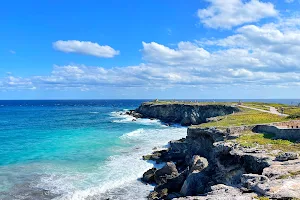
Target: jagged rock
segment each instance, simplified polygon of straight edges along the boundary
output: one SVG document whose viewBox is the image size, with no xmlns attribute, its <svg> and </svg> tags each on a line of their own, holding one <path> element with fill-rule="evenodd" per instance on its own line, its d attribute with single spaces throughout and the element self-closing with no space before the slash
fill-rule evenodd
<svg viewBox="0 0 300 200">
<path fill-rule="evenodd" d="M 292 179 L 279 179 L 270 181 L 266 183 L 259 184 L 255 187 L 253 188 L 255 192 L 264 196 L 268 196 L 269 198 L 276 199 L 288 199 L 299 198 L 300 196 L 300 177 L 296 177 Z"/>
<path fill-rule="evenodd" d="M 166 188 L 168 191 L 173 192 L 179 192 L 189 172 L 189 168 L 188 168 L 185 170 L 177 176 L 171 175 L 167 175 L 166 178 L 166 183 L 164 183 L 155 187 L 155 191 L 159 191 Z"/>
<path fill-rule="evenodd" d="M 164 167 L 155 171 L 154 175 L 154 179 L 157 184 L 161 184 L 166 183 L 167 174 L 168 175 L 172 175 L 173 177 L 178 176 L 178 171 L 175 164 L 172 162 L 167 162 Z"/>
<path fill-rule="evenodd" d="M 158 192 L 156 191 L 151 192 L 148 197 L 148 200 L 157 200 L 166 199 L 166 198 L 168 195 L 168 189 L 164 189 Z"/>
<path fill-rule="evenodd" d="M 259 184 L 263 184 L 269 181 L 269 180 L 266 176 L 255 174 L 243 174 L 241 177 L 241 184 L 248 189 L 252 190 L 255 187 Z"/>
<path fill-rule="evenodd" d="M 143 156 L 143 160 L 152 160 L 157 162 L 155 163 L 159 163 L 169 161 L 172 159 L 168 158 L 169 157 L 169 153 L 167 152 L 170 150 L 161 150 L 159 151 L 154 151 L 151 155 L 147 155 Z"/>
<path fill-rule="evenodd" d="M 198 155 L 194 155 L 192 159 L 191 168 L 191 172 L 200 172 L 207 167 L 208 167 L 208 162 L 206 158 L 201 157 Z"/>
<path fill-rule="evenodd" d="M 156 170 L 156 168 L 151 168 L 153 169 L 150 169 L 143 174 L 142 180 L 147 183 L 151 183 L 155 181 L 154 178 L 154 174 Z"/>
<path fill-rule="evenodd" d="M 245 169 L 247 173 L 260 174 L 263 172 L 263 169 L 270 166 L 272 161 L 272 157 L 263 152 L 257 153 L 258 152 L 250 153 L 245 153 L 248 151 L 244 148 L 239 148 L 241 149 L 234 149 L 230 151 L 230 154 L 233 155 L 239 156 L 241 159 L 241 163 Z"/>
<path fill-rule="evenodd" d="M 276 155 L 276 160 L 279 161 L 285 161 L 298 159 L 299 155 L 297 153 L 293 152 L 286 152 L 281 154 L 280 153 L 277 157 Z"/>
<path fill-rule="evenodd" d="M 197 196 L 183 197 L 175 199 L 173 200 L 253 200 L 257 195 L 253 193 L 242 193 L 239 189 L 234 187 L 228 186 L 222 184 L 218 184 L 211 187 L 211 192 L 209 192 L 206 194 L 202 196 Z"/>
</svg>

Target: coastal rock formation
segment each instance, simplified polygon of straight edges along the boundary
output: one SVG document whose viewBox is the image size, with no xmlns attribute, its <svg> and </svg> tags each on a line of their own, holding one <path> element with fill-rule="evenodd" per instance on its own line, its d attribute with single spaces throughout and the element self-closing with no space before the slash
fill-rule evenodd
<svg viewBox="0 0 300 200">
<path fill-rule="evenodd" d="M 148 103 L 144 103 L 133 112 L 132 111 L 131 115 L 136 115 L 140 116 L 144 118 L 155 118 L 167 123 L 179 123 L 186 126 L 191 125 L 195 125 L 200 124 L 206 122 L 206 119 L 211 117 L 222 116 L 234 113 L 235 112 L 239 112 L 239 109 L 236 107 L 225 105 L 210 104 L 206 105 L 196 104 L 170 103 L 172 104 L 164 103 L 146 102 Z"/>
<path fill-rule="evenodd" d="M 234 142 L 229 140 L 235 133 L 232 128 L 230 132 L 213 128 L 201 128 L 189 127 L 187 133 L 187 137 L 177 141 L 171 141 L 168 149 L 154 152 L 157 162 L 168 162 L 161 170 L 156 170 L 154 174 L 159 174 L 159 178 L 155 179 L 156 184 L 155 191 L 149 195 L 149 199 L 171 199 L 178 196 L 180 200 L 197 199 L 218 199 L 223 200 L 230 199 L 252 199 L 257 196 L 264 196 L 276 199 L 290 199 L 300 197 L 300 160 L 292 153 L 283 153 L 281 161 L 273 155 L 264 150 L 253 148 L 245 148 Z M 150 159 L 154 156 L 149 156 Z"/>
</svg>

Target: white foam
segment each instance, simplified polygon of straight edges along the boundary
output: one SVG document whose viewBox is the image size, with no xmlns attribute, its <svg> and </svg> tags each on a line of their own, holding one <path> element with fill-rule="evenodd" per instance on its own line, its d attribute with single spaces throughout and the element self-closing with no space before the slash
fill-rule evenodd
<svg viewBox="0 0 300 200">
<path fill-rule="evenodd" d="M 88 112 L 91 114 L 98 114 L 100 112 Z"/>
<path fill-rule="evenodd" d="M 111 112 L 110 115 L 113 120 L 111 121 L 114 123 L 132 123 L 146 125 L 162 125 L 160 121 L 160 120 L 155 119 L 137 118 L 134 117 L 129 115 L 125 114 L 127 110 L 122 110 L 124 111 Z"/>
<path fill-rule="evenodd" d="M 129 138 L 136 138 L 141 136 L 141 135 L 144 131 L 144 129 L 140 128 L 142 129 L 138 129 L 136 130 L 122 135 L 120 138 L 125 140 Z"/>
<path fill-rule="evenodd" d="M 178 127 L 170 127 L 164 129 L 160 128 L 148 129 L 140 129 L 127 133 L 120 137 L 123 140 L 133 142 L 131 147 L 126 147 L 126 152 L 120 155 L 112 156 L 104 163 L 106 164 L 99 167 L 99 172 L 92 174 L 90 173 L 86 175 L 87 182 L 83 189 L 78 189 L 74 191 L 74 187 L 67 188 L 60 184 L 70 184 L 70 182 L 64 183 L 55 182 L 56 186 L 58 184 L 68 191 L 65 195 L 55 198 L 61 200 L 71 200 L 98 199 L 108 199 L 106 198 L 123 200 L 132 199 L 146 199 L 146 195 L 153 189 L 153 186 L 144 184 L 139 181 L 138 180 L 146 170 L 150 169 L 153 165 L 152 163 L 142 160 L 142 156 L 151 153 L 153 147 L 164 147 L 170 140 L 179 139 L 186 136 L 186 128 Z M 82 175 L 77 178 L 83 179 Z M 51 182 L 51 179 L 46 182 Z"/>
</svg>

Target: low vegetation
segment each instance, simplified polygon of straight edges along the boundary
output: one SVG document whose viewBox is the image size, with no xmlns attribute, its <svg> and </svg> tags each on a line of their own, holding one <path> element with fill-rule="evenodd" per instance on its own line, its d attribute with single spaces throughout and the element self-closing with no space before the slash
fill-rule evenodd
<svg viewBox="0 0 300 200">
<path fill-rule="evenodd" d="M 206 123 L 199 125 L 201 127 L 212 127 L 210 126 L 219 127 L 227 127 L 234 126 L 249 125 L 262 124 L 266 123 L 279 122 L 286 121 L 288 120 L 284 117 L 268 113 L 265 113 L 253 110 L 242 108 L 242 112 L 236 113 L 230 115 L 224 116 L 222 120 L 216 122 L 212 122 Z"/>
<path fill-rule="evenodd" d="M 273 150 L 280 150 L 286 152 L 291 151 L 296 152 L 300 152 L 300 143 L 294 143 L 293 141 L 278 139 L 273 139 L 275 135 L 270 134 L 266 134 L 254 133 L 250 131 L 245 131 L 239 138 L 235 139 L 241 146 L 246 147 L 256 147 L 260 146 L 264 149 Z"/>
<path fill-rule="evenodd" d="M 271 103 L 253 102 L 246 102 L 242 104 L 246 106 L 247 106 L 264 110 L 270 110 L 270 107 L 275 107 L 278 111 L 288 115 L 290 119 L 295 119 L 300 118 L 300 104 L 298 105 L 291 105 L 291 106 L 283 104 L 275 103 Z"/>
<path fill-rule="evenodd" d="M 243 105 L 251 107 L 260 109 L 268 111 L 270 110 L 270 106 L 271 107 L 279 108 L 285 106 L 287 105 L 276 103 L 271 103 L 255 102 L 246 102 L 244 103 L 243 104 Z"/>
<path fill-rule="evenodd" d="M 283 175 L 279 177 L 279 179 L 283 179 L 292 178 L 298 175 L 300 175 L 300 171 L 291 171 L 287 174 Z"/>
</svg>

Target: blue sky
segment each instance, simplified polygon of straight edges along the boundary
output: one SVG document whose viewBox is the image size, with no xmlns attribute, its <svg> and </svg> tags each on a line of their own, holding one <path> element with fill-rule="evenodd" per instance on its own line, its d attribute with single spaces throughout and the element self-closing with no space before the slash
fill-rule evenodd
<svg viewBox="0 0 300 200">
<path fill-rule="evenodd" d="M 202 0 L 182 1 L 161 0 L 143 1 L 137 0 L 123 1 L 119 0 L 105 1 L 35 1 L 31 0 L 23 1 L 3 1 L 0 10 L 0 34 L 1 38 L 0 53 L 0 99 L 60 99 L 113 98 L 211 98 L 299 98 L 300 80 L 300 35 L 299 0 L 284 0 L 263 1 L 255 0 Z"/>
</svg>

